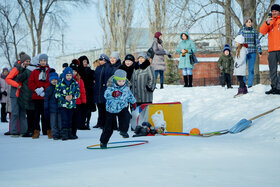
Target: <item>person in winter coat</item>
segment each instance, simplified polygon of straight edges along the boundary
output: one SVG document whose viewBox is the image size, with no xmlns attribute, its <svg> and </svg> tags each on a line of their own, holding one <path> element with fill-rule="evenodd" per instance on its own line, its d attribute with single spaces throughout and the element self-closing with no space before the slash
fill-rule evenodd
<svg viewBox="0 0 280 187">
<path fill-rule="evenodd" d="M 127 76 L 125 71 L 119 69 L 114 73 L 113 77 L 109 79 L 107 88 L 104 94 L 106 101 L 106 123 L 100 138 L 100 148 L 107 148 L 107 144 L 113 132 L 114 121 L 118 115 L 119 123 L 120 135 L 124 138 L 128 138 L 129 136 L 127 132 L 129 127 L 129 123 L 131 116 L 128 110 L 128 104 L 131 103 L 135 111 L 136 107 L 136 100 L 133 95 L 129 88 L 128 83 L 126 76 Z"/>
<path fill-rule="evenodd" d="M 109 76 L 108 80 L 113 74 L 114 76 L 115 71 L 121 66 L 121 59 L 119 57 L 119 52 L 112 52 L 110 58 L 110 63 L 111 71 L 109 75 Z"/>
<path fill-rule="evenodd" d="M 0 79 L 0 95 L 1 111 L 1 122 L 6 123 L 7 121 L 8 123 L 7 118 L 6 106 L 7 100 L 8 85 L 7 82 L 5 80 L 7 76 L 9 73 L 9 72 L 8 68 L 3 68 Z"/>
<path fill-rule="evenodd" d="M 89 130 L 90 130 L 89 123 L 90 123 L 91 113 L 96 111 L 96 106 L 94 102 L 93 83 L 94 85 L 95 75 L 95 71 L 91 69 L 89 63 L 89 59 L 85 56 L 80 56 L 78 60 L 80 64 L 79 64 L 78 68 L 78 72 L 84 82 L 86 94 L 86 106 L 85 110 L 84 115 L 82 118 L 83 123 L 85 123 L 86 128 L 84 129 Z"/>
<path fill-rule="evenodd" d="M 60 82 L 56 85 L 55 92 L 55 96 L 58 100 L 58 106 L 60 111 L 61 117 L 61 128 L 62 126 L 61 136 L 62 140 L 75 139 L 75 138 L 72 133 L 72 122 L 74 110 L 76 107 L 76 101 L 80 96 L 80 92 L 79 85 L 75 79 L 73 77 L 73 72 L 71 68 L 70 67 L 66 67 L 63 72 L 63 77 Z"/>
<path fill-rule="evenodd" d="M 20 67 L 19 74 L 17 78 L 22 84 L 22 86 L 19 93 L 18 102 L 20 109 L 25 110 L 25 111 L 27 118 L 28 129 L 27 132 L 21 137 L 32 137 L 34 130 L 34 113 L 35 108 L 34 103 L 32 100 L 32 92 L 29 88 L 29 79 L 32 71 L 36 68 L 35 64 L 32 64 L 32 60 L 31 59 L 31 64 L 25 64 L 25 67 Z"/>
<path fill-rule="evenodd" d="M 193 79 L 192 70 L 194 67 L 195 66 L 190 63 L 190 55 L 191 53 L 195 53 L 197 49 L 194 42 L 191 40 L 187 31 L 183 31 L 180 36 L 181 40 L 177 47 L 177 53 L 180 53 L 180 57 L 178 69 L 182 69 L 183 73 L 184 81 L 184 87 L 192 87 L 192 81 Z"/>
<path fill-rule="evenodd" d="M 6 112 L 8 113 L 10 121 L 9 119 L 9 131 L 5 132 L 4 135 L 12 135 L 10 134 L 11 124 L 11 110 L 12 112 L 11 105 L 11 99 L 10 97 L 11 85 L 8 85 L 7 98 L 6 108 Z M 18 128 L 18 123 L 17 126 Z"/>
<path fill-rule="evenodd" d="M 135 70 L 132 76 L 132 92 L 136 100 L 137 106 L 138 106 L 145 103 L 152 103 L 153 99 L 153 92 L 155 88 L 156 83 L 153 69 L 150 65 L 150 63 L 145 53 L 139 53 L 137 57 L 139 62 L 135 67 Z"/>
<path fill-rule="evenodd" d="M 94 92 L 94 100 L 97 105 L 98 111 L 98 117 L 97 124 L 92 128 L 103 128 L 105 124 L 106 107 L 105 106 L 106 101 L 104 97 L 104 93 L 107 88 L 107 82 L 110 77 L 111 73 L 111 69 L 110 60 L 108 56 L 104 54 L 101 54 L 99 58 L 100 64 L 96 69 L 95 71 L 95 75 Z"/>
<path fill-rule="evenodd" d="M 40 54 L 39 57 L 39 63 L 37 67 L 31 74 L 29 80 L 29 88 L 32 92 L 32 99 L 34 103 L 36 109 L 34 113 L 34 132 L 32 138 L 35 139 L 39 138 L 40 134 L 40 117 L 41 115 L 42 129 L 43 135 L 48 135 L 48 137 L 51 137 L 51 130 L 49 122 L 49 120 L 44 120 L 46 119 L 44 115 L 44 100 L 45 92 L 46 88 L 50 85 L 49 78 L 49 73 L 50 69 L 48 63 L 48 56 L 45 54 Z"/>
<path fill-rule="evenodd" d="M 61 138 L 61 118 L 60 114 L 58 110 L 58 101 L 55 97 L 55 89 L 59 79 L 58 74 L 54 71 L 56 70 L 50 70 L 49 77 L 50 85 L 46 90 L 44 100 L 44 113 L 45 117 L 50 119 L 51 133 L 53 140 L 57 140 Z"/>
<path fill-rule="evenodd" d="M 25 109 L 21 108 L 18 103 L 18 99 L 22 85 L 22 84 L 23 83 L 19 82 L 18 77 L 20 70 L 21 66 L 23 68 L 30 64 L 31 57 L 26 54 L 22 54 L 24 55 L 21 55 L 21 60 L 16 63 L 14 68 L 11 70 L 6 79 L 7 83 L 12 86 L 11 89 L 10 95 L 11 103 L 11 110 L 12 108 L 11 115 L 11 119 L 10 134 L 16 136 L 22 135 L 26 133 L 27 132 L 27 128 L 26 113 Z"/>
<path fill-rule="evenodd" d="M 130 81 L 132 77 L 132 75 L 134 71 L 136 65 L 134 56 L 130 54 L 126 55 L 124 60 L 122 64 L 122 65 L 118 68 L 123 70 L 126 71 L 127 75 L 127 79 Z"/>
<path fill-rule="evenodd" d="M 234 61 L 232 56 L 231 55 L 231 50 L 229 45 L 227 44 L 226 43 L 223 50 L 223 53 L 220 57 L 218 61 L 218 66 L 221 73 L 221 83 L 223 87 L 227 84 L 227 88 L 232 88 L 231 83 L 231 74 L 233 69 L 233 65 Z"/>
<path fill-rule="evenodd" d="M 270 90 L 265 92 L 267 94 L 280 94 L 280 77 L 278 73 L 277 72 L 278 64 L 280 60 L 280 33 L 279 29 L 280 25 L 280 5 L 278 4 L 274 4 L 271 8 L 272 17 L 268 17 L 267 21 L 260 27 L 260 32 L 264 35 L 268 34 L 268 51 L 269 53 L 268 58 L 270 74 L 271 85 L 271 89 Z"/>
<path fill-rule="evenodd" d="M 83 109 L 84 107 L 82 106 L 86 105 L 86 93 L 84 83 L 81 77 L 78 73 L 77 70 L 77 66 L 70 65 L 71 69 L 72 67 L 74 79 L 76 80 L 79 86 L 80 92 L 80 96 L 76 101 L 76 108 L 74 109 L 72 125 L 72 133 L 76 140 L 78 138 L 77 133 L 77 129 L 81 129 L 82 126 L 83 128 L 85 124 L 82 121 Z"/>
<path fill-rule="evenodd" d="M 234 61 L 234 71 L 233 75 L 237 76 L 237 78 L 240 84 L 238 90 L 237 96 L 241 95 L 246 94 L 248 93 L 246 85 L 244 81 L 244 76 L 246 76 L 246 63 L 247 47 L 244 43 L 245 41 L 244 37 L 242 35 L 238 35 L 235 39 L 235 44 L 237 48 L 236 51 L 236 53 Z"/>
<path fill-rule="evenodd" d="M 246 57 L 246 62 L 248 62 L 248 83 L 247 81 L 248 88 L 252 87 L 253 86 L 254 72 L 254 68 L 256 57 L 256 52 L 258 49 L 259 57 L 261 57 L 262 53 L 262 51 L 259 39 L 258 33 L 252 26 L 253 21 L 252 18 L 245 18 L 243 27 L 239 30 L 238 35 L 242 35 L 245 39 L 245 43 L 248 44 L 248 53 Z M 244 81 L 246 84 L 246 77 L 244 77 Z"/>
<path fill-rule="evenodd" d="M 154 56 L 152 62 L 152 66 L 155 72 L 155 77 L 156 81 L 159 73 L 160 77 L 160 89 L 163 89 L 164 77 L 164 71 L 166 70 L 166 66 L 164 58 L 164 55 L 166 55 L 170 56 L 170 53 L 163 48 L 162 33 L 160 32 L 156 32 L 154 35 L 154 41 L 152 45 L 153 50 L 154 52 Z"/>
</svg>

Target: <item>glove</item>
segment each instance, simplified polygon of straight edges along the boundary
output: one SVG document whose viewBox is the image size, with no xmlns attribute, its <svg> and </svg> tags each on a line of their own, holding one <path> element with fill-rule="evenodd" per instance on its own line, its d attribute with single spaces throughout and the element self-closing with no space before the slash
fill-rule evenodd
<svg viewBox="0 0 280 187">
<path fill-rule="evenodd" d="M 131 111 L 135 111 L 136 109 L 136 103 L 132 104 L 131 105 Z"/>
<path fill-rule="evenodd" d="M 234 66 L 236 67 L 234 68 L 238 68 L 239 66 L 237 63 L 237 61 Z"/>
<path fill-rule="evenodd" d="M 169 56 L 167 57 L 171 59 L 172 58 L 171 54 L 166 55 Z"/>
<path fill-rule="evenodd" d="M 113 97 L 118 97 L 122 95 L 122 92 L 120 91 L 114 91 L 112 94 Z"/>
<path fill-rule="evenodd" d="M 147 91 L 151 92 L 155 91 L 153 90 L 146 85 L 146 87 Z"/>
<path fill-rule="evenodd" d="M 3 91 L 2 94 L 6 96 L 7 96 L 7 92 L 5 91 Z"/>
<path fill-rule="evenodd" d="M 221 66 L 218 68 L 222 71 L 223 70 L 223 66 Z"/>
<path fill-rule="evenodd" d="M 38 96 L 44 97 L 45 96 L 45 92 L 40 92 L 42 93 Z"/>
<path fill-rule="evenodd" d="M 40 95 L 44 90 L 44 88 L 42 87 L 38 88 L 36 88 L 35 91 L 37 94 L 37 95 L 41 96 Z"/>
</svg>

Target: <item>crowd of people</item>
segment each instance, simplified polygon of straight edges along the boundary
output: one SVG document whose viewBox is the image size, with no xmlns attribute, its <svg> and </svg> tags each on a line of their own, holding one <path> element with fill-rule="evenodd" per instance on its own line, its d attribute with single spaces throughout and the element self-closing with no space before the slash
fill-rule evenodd
<svg viewBox="0 0 280 187">
<path fill-rule="evenodd" d="M 151 60 L 144 51 L 137 54 L 137 58 L 131 54 L 127 54 L 122 62 L 118 52 L 112 52 L 109 56 L 101 53 L 96 68 L 92 69 L 88 58 L 83 56 L 63 64 L 63 71 L 59 76 L 55 69 L 49 66 L 47 54 L 41 54 L 32 58 L 24 52 L 19 53 L 19 58 L 12 69 L 3 68 L 0 80 L 1 91 L 0 97 L 1 105 L 1 122 L 8 122 L 7 113 L 9 117 L 9 131 L 5 135 L 28 137 L 35 139 L 39 138 L 41 133 L 55 140 L 78 139 L 77 130 L 90 130 L 90 121 L 92 112 L 98 111 L 97 123 L 92 128 L 102 128 L 103 130 L 100 140 L 102 148 L 106 148 L 108 142 L 114 130 L 119 130 L 121 136 L 128 139 L 129 122 L 131 118 L 130 112 L 142 104 L 153 102 L 153 93 L 156 88 L 156 80 L 160 74 L 160 89 L 164 88 L 165 55 L 171 57 L 170 53 L 164 49 L 161 32 L 155 32 L 152 48 L 154 54 Z M 262 52 L 257 31 L 252 26 L 253 19 L 249 18 L 244 18 L 244 25 L 240 30 L 235 40 L 236 52 L 232 57 L 230 46 L 226 43 L 217 64 L 221 72 L 222 86 L 227 85 L 227 88 L 232 88 L 231 78 L 232 70 L 239 82 L 239 86 L 237 96 L 248 93 L 247 87 L 253 87 L 254 67 L 257 52 L 261 56 Z M 264 35 L 268 34 L 269 58 L 268 56 L 271 82 L 271 89 L 265 94 L 280 94 L 280 78 L 277 74 L 277 66 L 280 59 L 280 36 L 279 32 L 280 16 L 280 6 L 276 4 L 271 7 L 272 16 L 260 27 L 260 32 Z M 192 71 L 195 65 L 190 63 L 190 55 L 197 51 L 195 44 L 190 38 L 188 32 L 184 31 L 180 35 L 181 40 L 177 47 L 176 53 L 180 54 L 179 64 L 178 68 L 183 72 L 184 87 L 192 87 L 193 78 Z M 248 61 L 248 79 L 246 80 L 247 63 Z"/>
</svg>

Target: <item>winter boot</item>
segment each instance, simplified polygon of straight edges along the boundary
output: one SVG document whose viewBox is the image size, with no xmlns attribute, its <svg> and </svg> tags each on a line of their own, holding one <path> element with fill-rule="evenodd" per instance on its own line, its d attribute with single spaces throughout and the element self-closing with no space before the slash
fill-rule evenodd
<svg viewBox="0 0 280 187">
<path fill-rule="evenodd" d="M 49 130 L 47 130 L 48 139 L 52 139 L 53 138 L 51 132 L 50 128 Z"/>
<path fill-rule="evenodd" d="M 188 75 L 189 77 L 188 87 L 192 87 L 192 85 L 193 75 Z"/>
<path fill-rule="evenodd" d="M 103 143 L 100 143 L 100 148 L 102 149 L 106 149 L 107 148 L 107 144 Z"/>
<path fill-rule="evenodd" d="M 101 126 L 101 124 L 96 124 L 96 125 L 92 127 L 94 128 L 100 128 Z"/>
<path fill-rule="evenodd" d="M 238 93 L 233 97 L 237 97 L 243 95 L 243 88 L 238 88 Z"/>
<path fill-rule="evenodd" d="M 34 132 L 32 136 L 32 139 L 38 139 L 40 135 L 40 131 L 38 130 L 34 130 Z"/>
<path fill-rule="evenodd" d="M 26 132 L 26 133 L 21 136 L 23 137 L 32 137 L 33 133 L 29 131 Z"/>
<path fill-rule="evenodd" d="M 65 128 L 63 128 L 61 132 L 61 138 L 63 141 L 68 140 L 68 133 L 69 129 Z"/>
<path fill-rule="evenodd" d="M 188 76 L 183 76 L 184 78 L 184 87 L 188 87 Z"/>
<path fill-rule="evenodd" d="M 244 87 L 242 91 L 244 91 L 241 93 L 246 94 L 248 93 L 247 87 Z"/>
<path fill-rule="evenodd" d="M 10 132 L 11 131 L 8 131 L 3 134 L 5 135 L 11 135 Z"/>
<path fill-rule="evenodd" d="M 72 130 L 72 128 L 68 129 L 68 139 L 75 140 L 73 139 L 77 139 L 75 135 L 73 135 Z"/>
<path fill-rule="evenodd" d="M 265 94 L 275 94 L 276 90 L 276 89 L 272 87 L 270 90 L 265 92 Z"/>
<path fill-rule="evenodd" d="M 127 132 L 120 132 L 120 135 L 124 138 L 129 138 L 129 136 Z"/>
<path fill-rule="evenodd" d="M 160 84 L 160 89 L 161 89 L 165 88 L 163 87 L 163 83 Z"/>
</svg>

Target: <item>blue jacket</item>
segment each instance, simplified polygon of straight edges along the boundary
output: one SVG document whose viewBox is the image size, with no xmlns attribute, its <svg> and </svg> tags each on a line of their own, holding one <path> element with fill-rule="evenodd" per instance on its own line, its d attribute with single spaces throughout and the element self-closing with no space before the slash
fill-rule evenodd
<svg viewBox="0 0 280 187">
<path fill-rule="evenodd" d="M 45 92 L 44 103 L 44 108 L 45 116 L 47 116 L 51 113 L 57 113 L 58 111 L 58 102 L 56 98 L 55 97 L 55 86 L 51 84 L 49 87 L 48 86 Z"/>
<path fill-rule="evenodd" d="M 105 103 L 106 101 L 104 97 L 104 93 L 107 87 L 107 82 L 111 75 L 111 71 L 110 62 L 106 62 L 106 63 L 97 67 L 95 71 L 95 76 L 94 91 L 94 100 L 96 104 Z"/>
<path fill-rule="evenodd" d="M 118 85 L 117 84 L 113 78 L 109 78 L 111 79 L 108 82 L 108 87 L 105 92 L 104 95 L 104 96 L 106 100 L 106 111 L 110 112 L 111 113 L 118 113 L 123 109 L 127 107 L 128 107 L 128 103 L 134 104 L 135 102 L 136 104 L 136 100 L 133 95 L 128 85 L 128 81 L 126 81 L 125 85 L 121 86 L 121 87 Z M 118 97 L 113 97 L 112 94 L 114 91 L 118 91 L 122 92 L 122 95 Z"/>
</svg>

